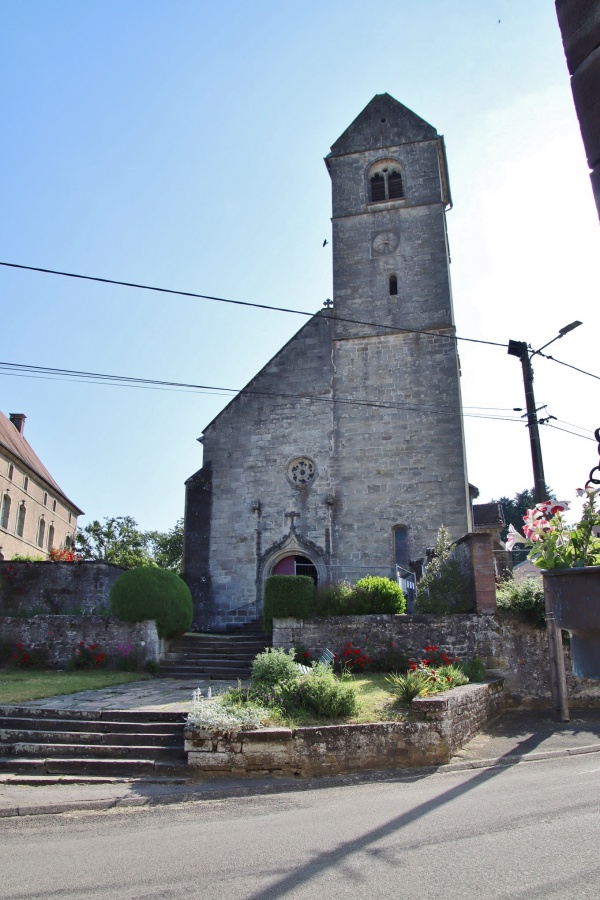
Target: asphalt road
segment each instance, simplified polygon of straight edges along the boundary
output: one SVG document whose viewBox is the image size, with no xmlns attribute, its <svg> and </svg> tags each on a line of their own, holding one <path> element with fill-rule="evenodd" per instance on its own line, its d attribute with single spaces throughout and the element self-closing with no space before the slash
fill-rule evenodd
<svg viewBox="0 0 600 900">
<path fill-rule="evenodd" d="M 414 900 L 469 900 L 473 898 L 577 898 L 600 898 L 600 762 L 596 754 L 484 770 L 441 774 L 407 780 L 387 781 L 231 800 L 197 802 L 174 806 L 0 820 L 0 898 L 198 898 L 252 900 L 279 898 L 410 898 Z"/>
</svg>

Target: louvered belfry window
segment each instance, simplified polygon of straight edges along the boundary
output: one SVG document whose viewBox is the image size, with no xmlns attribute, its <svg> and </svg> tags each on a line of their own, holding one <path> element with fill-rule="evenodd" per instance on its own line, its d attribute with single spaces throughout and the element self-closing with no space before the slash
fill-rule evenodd
<svg viewBox="0 0 600 900">
<path fill-rule="evenodd" d="M 370 181 L 371 191 L 371 201 L 374 202 L 384 200 L 386 199 L 386 189 L 384 176 L 380 172 L 371 177 Z"/>
<path fill-rule="evenodd" d="M 401 172 L 393 170 L 388 174 L 388 195 L 389 199 L 396 199 L 404 197 L 404 193 Z"/>
<path fill-rule="evenodd" d="M 399 169 L 390 169 L 387 165 L 385 168 L 380 168 L 369 177 L 370 202 L 377 202 L 405 198 L 402 175 Z"/>
</svg>

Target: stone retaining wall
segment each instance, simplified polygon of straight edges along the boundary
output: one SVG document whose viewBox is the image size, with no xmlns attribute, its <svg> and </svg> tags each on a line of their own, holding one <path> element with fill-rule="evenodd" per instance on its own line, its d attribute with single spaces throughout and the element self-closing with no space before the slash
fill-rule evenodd
<svg viewBox="0 0 600 900">
<path fill-rule="evenodd" d="M 118 577 L 126 569 L 108 563 L 91 561 L 71 562 L 52 562 L 46 561 L 34 562 L 2 561 L 0 565 L 0 615 L 10 616 L 22 615 L 26 617 L 48 614 L 75 615 L 90 614 L 100 615 L 109 613 L 109 597 L 112 586 Z"/>
<path fill-rule="evenodd" d="M 450 656 L 465 660 L 477 657 L 482 659 L 490 675 L 504 678 L 506 704 L 514 707 L 543 708 L 552 706 L 551 698 L 546 630 L 535 627 L 517 615 L 503 612 L 496 615 L 457 615 L 445 616 L 423 615 L 381 615 L 334 617 L 317 617 L 305 620 L 287 618 L 273 620 L 273 646 L 288 649 L 296 645 L 303 645 L 317 659 L 326 647 L 340 654 L 348 640 L 375 658 L 398 652 L 418 660 L 427 645 L 436 644 Z M 572 706 L 600 706 L 600 681 L 577 678 L 571 674 L 571 661 L 569 644 L 567 639 L 564 643 L 569 700 Z"/>
<path fill-rule="evenodd" d="M 125 623 L 113 618 L 92 615 L 76 616 L 48 615 L 27 619 L 16 617 L 0 617 L 0 640 L 7 650 L 21 642 L 24 652 L 41 651 L 48 654 L 48 667 L 63 668 L 68 664 L 80 642 L 98 645 L 98 649 L 115 658 L 120 654 L 119 645 L 132 644 L 142 662 L 159 661 L 163 642 L 159 639 L 154 620 L 135 623 Z"/>
<path fill-rule="evenodd" d="M 188 753 L 188 763 L 198 775 L 266 775 L 279 774 L 307 776 L 341 774 L 355 771 L 440 765 L 448 762 L 454 753 L 479 731 L 486 722 L 502 713 L 503 705 L 502 680 L 484 684 L 474 684 L 454 689 L 437 696 L 413 700 L 410 715 L 406 720 L 380 723 L 296 728 L 270 728 L 241 732 L 231 736 L 211 734 L 200 729 L 186 728 L 185 748 Z"/>
</svg>

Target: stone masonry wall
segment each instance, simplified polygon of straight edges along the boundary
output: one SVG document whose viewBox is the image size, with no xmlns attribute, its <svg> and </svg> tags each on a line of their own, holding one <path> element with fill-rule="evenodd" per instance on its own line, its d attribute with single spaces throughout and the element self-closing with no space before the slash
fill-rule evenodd
<svg viewBox="0 0 600 900">
<path fill-rule="evenodd" d="M 48 653 L 48 665 L 53 668 L 63 668 L 68 664 L 80 642 L 98 645 L 98 649 L 115 658 L 119 653 L 119 645 L 133 644 L 142 661 L 159 661 L 162 642 L 158 638 L 155 621 L 125 623 L 112 618 L 90 615 L 83 616 L 39 615 L 29 619 L 10 617 L 0 617 L 0 641 L 9 650 L 18 643 L 22 644 L 25 652 L 43 650 Z"/>
<path fill-rule="evenodd" d="M 469 685 L 454 689 L 436 698 L 418 699 L 412 702 L 410 718 L 396 722 L 299 728 L 294 730 L 283 728 L 270 728 L 238 733 L 232 736 L 210 734 L 199 729 L 187 728 L 185 747 L 188 753 L 188 762 L 199 775 L 291 774 L 303 776 L 327 775 L 364 770 L 440 765 L 448 762 L 455 751 L 477 733 L 485 722 L 501 713 L 503 704 L 501 680 L 489 684 Z"/>
<path fill-rule="evenodd" d="M 15 562 L 0 562 L 0 615 L 23 615 L 28 616 L 50 614 L 74 615 L 89 614 L 108 614 L 110 589 L 118 577 L 126 569 L 108 563 L 88 561 L 76 562 Z"/>
<path fill-rule="evenodd" d="M 551 698 L 546 632 L 511 614 L 503 613 L 498 615 L 408 616 L 383 615 L 344 617 L 326 617 L 303 620 L 291 619 L 275 619 L 273 625 L 273 646 L 287 649 L 301 644 L 316 658 L 327 648 L 340 654 L 348 641 L 375 657 L 401 651 L 411 658 L 419 659 L 426 645 L 436 644 L 449 655 L 465 660 L 477 657 L 482 659 L 490 676 L 503 677 L 507 705 L 518 707 L 550 707 Z M 577 678 L 572 675 L 568 640 L 564 641 L 569 701 L 573 706 L 600 705 L 600 681 Z"/>
</svg>

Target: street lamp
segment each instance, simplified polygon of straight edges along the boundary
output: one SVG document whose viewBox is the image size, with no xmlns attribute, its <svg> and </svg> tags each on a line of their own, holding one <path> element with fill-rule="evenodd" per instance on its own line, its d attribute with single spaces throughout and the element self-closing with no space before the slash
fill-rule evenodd
<svg viewBox="0 0 600 900">
<path fill-rule="evenodd" d="M 517 357 L 521 360 L 525 392 L 527 416 L 527 426 L 529 430 L 530 442 L 534 479 L 534 498 L 536 503 L 540 503 L 547 499 L 541 447 L 533 386 L 533 369 L 531 363 L 531 358 L 562 337 L 583 323 L 577 320 L 560 329 L 558 335 L 537 350 L 530 350 L 525 342 L 509 340 L 508 347 L 508 354 Z"/>
</svg>

